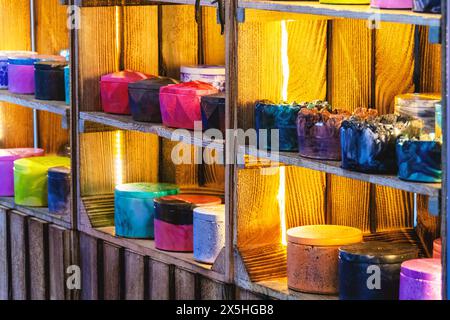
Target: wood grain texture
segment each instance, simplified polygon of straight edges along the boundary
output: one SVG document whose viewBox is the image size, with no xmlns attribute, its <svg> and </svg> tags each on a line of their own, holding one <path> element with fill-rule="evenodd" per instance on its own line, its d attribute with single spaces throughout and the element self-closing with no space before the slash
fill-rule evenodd
<svg viewBox="0 0 450 320">
<path fill-rule="evenodd" d="M 30 25 L 29 23 L 30 19 L 29 0 L 19 0 L 15 1 L 7 0 L 0 0 L 0 14 L 1 20 L 4 24 L 0 31 L 0 37 L 2 40 L 0 43 L 0 50 L 30 50 L 31 46 L 30 29 Z"/>
<path fill-rule="evenodd" d="M 9 300 L 10 296 L 10 268 L 9 233 L 9 218 L 8 211 L 5 207 L 0 207 L 0 300 Z"/>
<path fill-rule="evenodd" d="M 230 286 L 223 283 L 220 283 L 204 277 L 201 277 L 199 287 L 200 285 L 200 296 L 201 300 L 232 300 L 235 294 L 232 294 Z"/>
<path fill-rule="evenodd" d="M 124 274 L 125 278 L 125 300 L 143 300 L 145 293 L 145 260 L 144 256 L 135 253 L 129 250 L 125 250 L 124 255 L 125 262 L 124 263 L 125 270 Z"/>
<path fill-rule="evenodd" d="M 421 67 L 420 80 L 420 92 L 442 92 L 442 74 L 441 70 L 442 66 L 441 51 L 442 49 L 440 44 L 430 44 L 428 40 L 429 28 L 425 27 L 418 27 L 420 34 L 420 56 L 421 62 L 420 69 Z"/>
<path fill-rule="evenodd" d="M 105 242 L 103 246 L 103 280 L 102 278 L 103 286 L 103 300 L 120 300 L 122 296 L 121 280 L 123 276 L 122 253 L 121 248 L 109 243 Z"/>
<path fill-rule="evenodd" d="M 248 290 L 242 289 L 238 287 L 236 287 L 236 299 L 239 300 L 261 300 L 268 299 L 258 294 L 256 294 Z"/>
<path fill-rule="evenodd" d="M 427 257 L 431 257 L 433 250 L 433 241 L 440 236 L 441 218 L 435 216 L 431 216 L 428 211 L 428 198 L 424 196 L 418 196 L 417 201 L 417 222 L 416 231 L 417 235 L 421 242 L 423 248 Z"/>
<path fill-rule="evenodd" d="M 48 232 L 47 230 L 48 226 L 46 222 L 35 218 L 28 219 L 28 232 L 29 246 L 28 248 L 30 260 L 29 266 L 30 278 L 30 300 L 47 300 L 49 295 L 49 290 L 48 257 L 49 259 L 48 250 Z"/>
<path fill-rule="evenodd" d="M 203 59 L 205 64 L 220 65 L 225 65 L 225 39 L 224 35 L 221 35 L 220 29 L 220 25 L 217 21 L 217 13 L 216 8 L 202 7 L 202 25 L 203 27 L 201 31 L 202 41 Z"/>
<path fill-rule="evenodd" d="M 27 276 L 29 268 L 28 267 L 28 261 L 27 248 L 28 244 L 27 239 L 27 217 L 24 215 L 14 211 L 10 212 L 10 234 L 11 256 L 11 296 L 12 300 L 25 300 L 29 298 L 28 291 L 29 285 Z"/>
<path fill-rule="evenodd" d="M 184 270 L 180 268 L 175 268 L 174 275 L 175 282 L 174 280 L 175 288 L 175 300 L 196 300 L 196 275 L 190 272 Z"/>
<path fill-rule="evenodd" d="M 66 273 L 67 267 L 71 265 L 70 260 L 70 231 L 55 225 L 50 225 L 48 233 L 49 235 L 49 267 L 50 289 L 50 300 L 62 300 L 69 299 L 70 294 L 66 284 Z"/>
<path fill-rule="evenodd" d="M 172 269 L 169 265 L 159 261 L 155 260 L 150 260 L 149 273 L 149 299 L 152 300 L 167 300 L 172 299 L 171 292 L 174 287 L 174 275 Z"/>
<path fill-rule="evenodd" d="M 85 234 L 86 233 L 80 233 L 80 242 L 79 240 L 80 248 L 80 257 L 82 277 L 82 283 L 81 300 L 97 300 L 99 297 L 99 280 L 98 276 L 99 268 L 98 241 L 94 238 Z M 102 258 L 100 255 L 100 259 Z"/>
</svg>

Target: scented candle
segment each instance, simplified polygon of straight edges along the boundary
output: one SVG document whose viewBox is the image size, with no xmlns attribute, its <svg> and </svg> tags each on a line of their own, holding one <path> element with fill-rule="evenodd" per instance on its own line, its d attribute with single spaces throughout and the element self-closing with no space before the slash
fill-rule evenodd
<svg viewBox="0 0 450 320">
<path fill-rule="evenodd" d="M 0 149 L 0 196 L 7 197 L 14 196 L 14 161 L 22 158 L 26 158 L 44 155 L 44 149 L 24 148 L 17 148 L 15 149 Z"/>
<path fill-rule="evenodd" d="M 8 67 L 8 58 L 6 55 L 2 55 L 0 52 L 0 89 L 7 89 L 8 87 L 8 71 L 7 73 Z"/>
<path fill-rule="evenodd" d="M 194 66 L 182 66 L 180 71 L 180 78 L 182 82 L 200 81 L 211 84 L 213 86 L 218 90 L 222 92 L 225 91 L 225 83 L 226 79 L 225 72 L 225 67 L 216 65 L 198 65 Z"/>
<path fill-rule="evenodd" d="M 70 86 L 71 82 L 70 73 L 70 66 L 68 65 L 64 67 L 64 76 L 65 94 L 65 103 L 68 105 L 70 105 L 71 97 L 71 91 Z"/>
<path fill-rule="evenodd" d="M 297 130 L 296 124 L 297 116 L 300 110 L 300 105 L 294 103 L 292 104 L 283 103 L 277 104 L 267 100 L 256 102 L 255 111 L 255 119 L 258 142 L 258 148 L 265 150 L 294 151 L 298 151 Z M 278 141 L 272 141 L 273 130 L 278 130 Z"/>
<path fill-rule="evenodd" d="M 413 0 L 413 11 L 418 12 L 434 13 L 437 14 L 441 13 L 441 0 Z"/>
<path fill-rule="evenodd" d="M 173 184 L 159 183 L 131 183 L 117 186 L 115 189 L 115 230 L 117 236 L 132 238 L 150 239 L 154 238 L 154 199 L 164 196 L 177 194 L 179 191 L 179 187 Z"/>
<path fill-rule="evenodd" d="M 388 9 L 411 9 L 413 5 L 413 0 L 371 0 L 371 8 Z"/>
<path fill-rule="evenodd" d="M 217 94 L 202 96 L 201 101 L 201 113 L 203 126 L 203 130 L 213 129 L 217 129 L 221 131 L 222 134 L 225 138 L 225 95 L 226 94 L 222 93 Z"/>
<path fill-rule="evenodd" d="M 220 198 L 212 196 L 194 195 L 182 194 L 184 195 L 167 196 L 155 199 L 155 245 L 157 249 L 168 251 L 181 252 L 193 252 L 193 211 L 196 207 L 218 205 L 222 202 Z"/>
<path fill-rule="evenodd" d="M 350 227 L 333 225 L 310 225 L 289 229 L 287 232 L 288 241 L 287 250 L 287 269 L 288 287 L 291 289 L 304 292 L 324 294 L 334 294 L 338 293 L 338 249 L 340 246 L 353 244 L 362 242 L 362 231 L 358 229 Z"/>
<path fill-rule="evenodd" d="M 339 247 L 339 298 L 342 300 L 397 300 L 399 296 L 399 290 L 400 268 L 403 261 L 418 258 L 418 250 L 416 246 L 409 244 L 398 244 L 382 242 L 368 242 L 346 246 Z M 373 276 L 376 272 L 379 277 L 379 282 L 375 283 Z"/>
<path fill-rule="evenodd" d="M 64 68 L 68 66 L 68 62 L 36 62 L 34 66 L 35 68 L 35 98 L 39 100 L 46 100 L 65 101 L 66 96 L 65 89 Z"/>
<path fill-rule="evenodd" d="M 55 167 L 48 170 L 48 209 L 51 214 L 62 215 L 67 215 L 70 211 L 71 176 L 71 172 L 70 167 Z"/>
<path fill-rule="evenodd" d="M 438 259 L 414 259 L 403 262 L 401 266 L 400 281 L 400 289 L 399 300 L 442 300 L 442 270 L 441 261 Z"/>
<path fill-rule="evenodd" d="M 66 166 L 70 166 L 70 158 L 53 156 L 47 156 L 45 157 L 37 157 L 21 159 L 14 161 L 14 180 L 15 204 L 34 207 L 45 207 L 48 203 L 48 170 L 53 167 Z"/>
</svg>

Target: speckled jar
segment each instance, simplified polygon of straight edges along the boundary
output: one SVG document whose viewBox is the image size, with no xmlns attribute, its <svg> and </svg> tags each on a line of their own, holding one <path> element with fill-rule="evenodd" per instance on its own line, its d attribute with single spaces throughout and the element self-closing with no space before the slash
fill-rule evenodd
<svg viewBox="0 0 450 320">
<path fill-rule="evenodd" d="M 344 226 L 324 225 L 313 225 L 289 229 L 287 233 L 288 240 L 287 251 L 287 269 L 288 287 L 294 290 L 303 292 L 323 294 L 337 294 L 339 285 L 338 276 L 338 249 L 340 246 L 358 243 L 362 241 L 362 231 L 358 229 Z"/>
<path fill-rule="evenodd" d="M 400 289 L 399 300 L 442 300 L 442 272 L 441 261 L 438 259 L 415 259 L 413 260 L 405 261 L 401 266 L 400 283 Z"/>
<path fill-rule="evenodd" d="M 194 259 L 202 263 L 213 264 L 222 249 L 225 245 L 225 205 L 216 205 L 218 206 L 199 207 L 194 210 L 193 231 L 194 255 Z"/>
<path fill-rule="evenodd" d="M 60 215 L 66 215 L 70 212 L 71 188 L 71 172 L 70 167 L 55 167 L 49 169 L 48 174 L 48 209 L 51 214 Z"/>
<path fill-rule="evenodd" d="M 2 55 L 0 52 L 0 89 L 7 89 L 8 87 L 8 58 L 6 55 Z"/>
</svg>

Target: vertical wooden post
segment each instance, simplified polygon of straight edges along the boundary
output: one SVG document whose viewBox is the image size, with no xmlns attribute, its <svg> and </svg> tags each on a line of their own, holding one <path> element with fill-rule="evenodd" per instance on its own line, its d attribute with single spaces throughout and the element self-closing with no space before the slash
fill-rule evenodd
<svg viewBox="0 0 450 320">
<path fill-rule="evenodd" d="M 11 247 L 11 291 L 13 300 L 24 300 L 28 299 L 28 268 L 27 245 L 27 217 L 24 215 L 14 211 L 10 215 L 10 233 L 9 231 Z"/>
<path fill-rule="evenodd" d="M 30 300 L 44 300 L 48 299 L 48 256 L 48 245 L 47 222 L 35 218 L 31 218 L 28 223 L 28 230 L 29 248 L 28 248 L 30 260 Z"/>
<path fill-rule="evenodd" d="M 8 223 L 8 214 L 6 208 L 0 207 L 0 300 L 9 300 L 10 286 L 10 271 L 9 264 L 10 266 L 9 243 L 9 237 L 8 232 L 9 228 Z"/>
</svg>

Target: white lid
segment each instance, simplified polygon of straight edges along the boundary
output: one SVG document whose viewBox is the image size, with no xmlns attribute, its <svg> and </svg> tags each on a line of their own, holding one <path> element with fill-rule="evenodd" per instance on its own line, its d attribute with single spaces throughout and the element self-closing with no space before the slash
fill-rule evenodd
<svg viewBox="0 0 450 320">
<path fill-rule="evenodd" d="M 190 66 L 181 66 L 181 70 L 180 68 L 181 73 L 203 75 L 225 75 L 225 67 L 220 65 L 192 65 Z"/>
<path fill-rule="evenodd" d="M 194 220 L 197 219 L 213 222 L 224 222 L 225 220 L 225 205 L 221 204 L 223 205 L 206 206 L 202 207 L 198 207 L 194 209 Z"/>
</svg>

